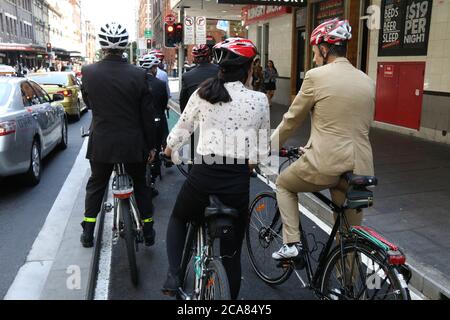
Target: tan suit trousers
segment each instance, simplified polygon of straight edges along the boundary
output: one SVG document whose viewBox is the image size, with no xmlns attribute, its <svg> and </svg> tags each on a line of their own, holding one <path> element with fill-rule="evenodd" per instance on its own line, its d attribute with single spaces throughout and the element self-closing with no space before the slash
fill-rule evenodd
<svg viewBox="0 0 450 320">
<path fill-rule="evenodd" d="M 277 181 L 277 199 L 283 223 L 283 238 L 284 244 L 288 244 L 300 242 L 301 236 L 299 228 L 300 222 L 299 202 L 298 193 L 318 192 L 324 190 L 329 189 L 334 203 L 340 206 L 345 202 L 348 183 L 343 179 L 337 176 L 334 184 L 320 186 L 309 183 L 301 178 L 302 174 L 298 170 L 294 164 L 284 171 L 279 177 Z M 346 215 L 350 226 L 357 226 L 362 224 L 363 215 L 361 211 L 353 210 L 347 210 Z M 336 212 L 333 218 L 337 218 Z"/>
</svg>

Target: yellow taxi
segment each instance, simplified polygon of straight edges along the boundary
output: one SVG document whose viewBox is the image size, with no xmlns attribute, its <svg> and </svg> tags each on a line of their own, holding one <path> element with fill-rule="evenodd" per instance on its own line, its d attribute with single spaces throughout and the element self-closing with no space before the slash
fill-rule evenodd
<svg viewBox="0 0 450 320">
<path fill-rule="evenodd" d="M 27 76 L 42 86 L 52 98 L 54 94 L 62 94 L 65 99 L 61 102 L 64 108 L 66 113 L 77 121 L 81 119 L 81 114 L 86 108 L 81 98 L 81 84 L 72 72 L 46 72 L 42 73 L 34 73 Z"/>
</svg>

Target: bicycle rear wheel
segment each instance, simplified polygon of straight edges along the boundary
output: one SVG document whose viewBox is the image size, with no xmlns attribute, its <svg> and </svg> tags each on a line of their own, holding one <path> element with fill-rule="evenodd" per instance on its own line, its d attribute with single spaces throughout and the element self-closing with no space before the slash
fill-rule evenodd
<svg viewBox="0 0 450 320">
<path fill-rule="evenodd" d="M 288 280 L 294 270 L 291 267 L 279 268 L 278 263 L 272 258 L 272 254 L 283 246 L 282 231 L 282 223 L 278 208 L 276 196 L 273 192 L 267 192 L 258 195 L 250 206 L 250 221 L 247 227 L 246 236 L 247 249 L 252 266 L 257 275 L 266 283 L 270 285 L 279 285 Z"/>
<path fill-rule="evenodd" d="M 130 271 L 131 280 L 134 286 L 137 286 L 139 281 L 137 264 L 136 259 L 136 227 L 131 217 L 132 213 L 129 200 L 119 200 L 119 213 L 123 220 L 124 228 L 124 236 L 125 240 Z"/>
<path fill-rule="evenodd" d="M 204 281 L 204 285 L 202 297 L 201 296 L 202 300 L 231 300 L 231 296 L 228 278 L 224 267 L 220 260 L 211 260 L 207 266 L 206 277 Z"/>
<path fill-rule="evenodd" d="M 351 240 L 344 243 L 344 253 L 342 256 L 340 247 L 335 248 L 330 254 L 325 266 L 321 283 L 321 291 L 325 298 L 333 300 L 410 300 L 410 296 L 407 284 L 402 275 L 396 267 L 388 264 L 386 260 L 384 252 L 372 245 L 359 241 Z M 345 260 L 345 273 L 341 270 Z"/>
</svg>

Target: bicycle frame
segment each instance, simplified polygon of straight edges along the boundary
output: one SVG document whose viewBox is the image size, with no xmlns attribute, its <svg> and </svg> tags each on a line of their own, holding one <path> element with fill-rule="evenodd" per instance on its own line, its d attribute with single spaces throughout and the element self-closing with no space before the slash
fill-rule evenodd
<svg viewBox="0 0 450 320">
<path fill-rule="evenodd" d="M 121 217 L 119 213 L 119 202 L 122 200 L 126 200 L 130 201 L 130 207 L 132 210 L 132 218 L 136 226 L 136 230 L 139 234 L 143 231 L 143 227 L 139 216 L 139 212 L 136 200 L 134 195 L 134 191 L 133 182 L 132 178 L 126 173 L 124 164 L 115 164 L 114 169 L 115 175 L 113 179 L 113 184 L 114 208 L 114 223 L 113 230 L 120 233 L 120 225 Z M 115 235 L 115 240 L 119 236 Z"/>
<path fill-rule="evenodd" d="M 182 273 L 180 273 L 184 276 L 192 257 L 192 250 L 195 240 L 195 252 L 200 255 L 194 256 L 195 266 L 194 270 L 195 274 L 194 295 L 190 296 L 184 292 L 182 288 L 179 288 L 179 295 L 182 300 L 197 300 L 203 295 L 206 284 L 204 280 L 207 270 L 207 263 L 213 256 L 213 243 L 206 234 L 203 224 L 192 223 L 189 224 L 188 232 L 184 249 L 181 267 Z M 186 279 L 182 279 L 183 283 Z"/>
<path fill-rule="evenodd" d="M 325 267 L 326 260 L 331 251 L 334 247 L 336 237 L 339 231 L 340 235 L 345 235 L 349 232 L 344 229 L 344 227 L 349 228 L 349 224 L 345 214 L 346 208 L 337 205 L 321 193 L 314 193 L 312 194 L 329 207 L 332 211 L 337 213 L 338 215 L 331 233 L 325 246 L 320 253 L 318 261 L 318 265 L 315 271 L 313 269 L 310 253 L 310 249 L 307 237 L 303 229 L 301 219 L 300 222 L 299 229 L 301 233 L 302 243 L 305 251 L 306 267 L 306 272 L 308 281 L 307 285 L 296 272 L 298 278 L 303 284 L 305 288 L 308 287 L 314 290 L 318 294 L 322 295 L 320 292 L 318 283 Z M 341 248 L 341 252 L 343 252 L 343 241 L 339 241 Z M 344 278 L 345 276 L 345 262 L 344 265 Z M 276 215 L 280 215 L 279 209 Z M 270 229 L 273 229 L 273 224 Z M 278 219 L 274 219 L 275 222 Z"/>
</svg>

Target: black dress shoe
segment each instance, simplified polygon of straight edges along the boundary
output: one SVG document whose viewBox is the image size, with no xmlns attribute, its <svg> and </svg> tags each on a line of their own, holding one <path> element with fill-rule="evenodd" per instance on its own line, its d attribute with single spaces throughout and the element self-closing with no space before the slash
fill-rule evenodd
<svg viewBox="0 0 450 320">
<path fill-rule="evenodd" d="M 145 246 L 150 247 L 154 245 L 155 243 L 156 232 L 155 231 L 153 227 L 153 223 L 147 223 L 149 224 L 144 224 L 144 236 Z"/>
<path fill-rule="evenodd" d="M 181 285 L 180 276 L 179 277 L 179 272 L 174 274 L 170 272 L 169 271 L 165 282 L 162 289 L 161 290 L 163 294 L 167 296 L 174 297 L 176 296 Z"/>
<path fill-rule="evenodd" d="M 95 223 L 90 223 L 82 221 L 81 225 L 83 228 L 83 232 L 80 238 L 81 245 L 85 248 L 90 248 L 94 247 L 94 239 Z"/>
</svg>

